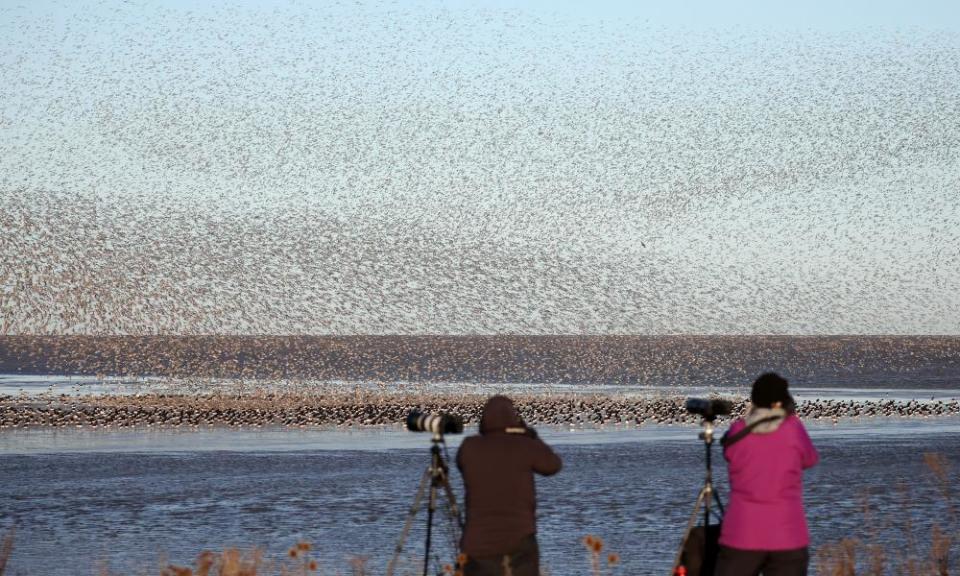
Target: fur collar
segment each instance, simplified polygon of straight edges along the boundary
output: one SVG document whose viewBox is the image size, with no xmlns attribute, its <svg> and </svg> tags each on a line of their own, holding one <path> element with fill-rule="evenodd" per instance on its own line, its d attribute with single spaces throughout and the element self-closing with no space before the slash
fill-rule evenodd
<svg viewBox="0 0 960 576">
<path fill-rule="evenodd" d="M 745 421 L 747 425 L 772 416 L 779 416 L 779 419 L 762 423 L 752 429 L 752 433 L 764 434 L 768 434 L 776 431 L 785 419 L 787 414 L 783 408 L 766 408 L 751 406 L 745 417 Z"/>
</svg>

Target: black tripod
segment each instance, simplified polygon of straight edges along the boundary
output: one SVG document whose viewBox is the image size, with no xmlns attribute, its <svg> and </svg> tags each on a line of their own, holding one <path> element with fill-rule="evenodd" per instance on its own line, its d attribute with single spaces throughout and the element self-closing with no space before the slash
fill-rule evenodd
<svg viewBox="0 0 960 576">
<path fill-rule="evenodd" d="M 704 417 L 702 424 L 703 430 L 698 437 L 704 441 L 706 456 L 705 463 L 706 467 L 704 484 L 700 491 L 689 519 L 680 547 L 677 552 L 670 575 L 676 574 L 677 570 L 684 558 L 684 553 L 690 540 L 701 506 L 703 510 L 703 552 L 702 556 L 703 566 L 713 568 L 713 560 L 716 556 L 716 541 L 711 538 L 711 531 L 720 528 L 718 523 L 712 528 L 710 524 L 711 512 L 719 523 L 724 512 L 723 505 L 718 494 L 713 485 L 712 476 L 712 447 L 714 439 L 714 417 Z M 711 508 L 712 501 L 716 503 L 719 513 Z M 688 576 L 700 576 L 699 573 L 687 572 Z"/>
<path fill-rule="evenodd" d="M 415 517 L 420 510 L 421 502 L 429 484 L 427 523 L 427 529 L 424 550 L 424 562 L 422 576 L 428 576 L 431 546 L 433 518 L 437 505 L 440 488 L 447 497 L 447 508 L 450 520 L 454 522 L 453 544 L 455 551 L 459 544 L 459 534 L 462 530 L 463 525 L 456 499 L 449 482 L 448 468 L 440 447 L 445 444 L 443 436 L 438 433 L 434 433 L 431 440 L 431 461 L 423 475 L 413 503 L 407 515 L 406 521 L 395 549 L 394 554 L 387 567 L 386 576 L 393 576 L 396 563 L 401 554 L 407 537 Z"/>
</svg>

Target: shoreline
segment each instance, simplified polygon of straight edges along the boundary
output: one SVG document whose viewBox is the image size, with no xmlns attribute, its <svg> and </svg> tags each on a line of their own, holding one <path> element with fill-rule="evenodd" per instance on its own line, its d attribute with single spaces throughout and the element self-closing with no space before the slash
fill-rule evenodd
<svg viewBox="0 0 960 576">
<path fill-rule="evenodd" d="M 425 454 L 430 448 L 430 435 L 409 432 L 399 425 L 290 428 L 276 426 L 171 428 L 167 427 L 91 428 L 63 428 L 41 427 L 6 430 L 0 437 L 0 456 L 32 456 L 91 453 L 171 455 L 222 452 L 254 454 L 405 451 Z M 700 428 L 697 424 L 660 425 L 653 424 L 638 426 L 537 426 L 538 434 L 552 446 L 560 447 L 669 444 L 700 452 L 702 440 L 698 438 Z M 960 434 L 960 416 L 928 419 L 844 419 L 836 423 L 825 421 L 806 421 L 805 426 L 814 442 L 899 442 L 917 438 Z M 448 450 L 456 450 L 465 437 L 478 433 L 472 425 L 461 434 L 444 436 Z M 727 428 L 729 421 L 718 423 L 718 437 Z"/>
<path fill-rule="evenodd" d="M 41 394 L 30 396 L 0 395 L 0 429 L 47 428 L 206 428 L 277 427 L 294 429 L 324 427 L 368 427 L 401 425 L 410 411 L 444 412 L 460 416 L 467 427 L 476 423 L 488 394 L 462 393 L 384 392 L 357 389 L 350 391 L 304 393 L 264 391 L 250 393 L 182 394 L 151 393 L 130 395 L 85 395 L 77 396 Z M 625 426 L 697 424 L 700 417 L 686 412 L 684 396 L 636 397 L 595 394 L 511 394 L 523 418 L 532 426 Z M 796 413 L 806 421 L 838 422 L 842 419 L 867 418 L 893 418 L 922 419 L 960 416 L 960 400 L 873 400 L 799 399 Z M 732 417 L 738 417 L 747 409 L 747 401 L 741 397 L 718 395 L 733 402 Z"/>
</svg>

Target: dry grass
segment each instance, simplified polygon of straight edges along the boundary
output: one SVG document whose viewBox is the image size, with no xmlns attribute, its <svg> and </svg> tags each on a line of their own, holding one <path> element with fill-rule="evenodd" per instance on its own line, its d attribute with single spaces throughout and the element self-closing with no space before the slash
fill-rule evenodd
<svg viewBox="0 0 960 576">
<path fill-rule="evenodd" d="M 230 547 L 219 554 L 208 551 L 201 552 L 193 567 L 170 565 L 160 570 L 160 576 L 264 576 L 269 573 L 281 576 L 309 576 L 319 573 L 319 563 L 311 554 L 312 546 L 309 542 L 300 541 L 288 550 L 284 561 L 277 563 L 266 561 L 263 551 L 256 549 L 244 551 Z M 364 576 L 362 562 L 358 565 L 352 562 L 354 576 Z"/>
<path fill-rule="evenodd" d="M 161 570 L 160 576 L 257 576 L 258 573 L 262 573 L 263 563 L 263 555 L 257 550 L 246 552 L 231 548 L 225 550 L 219 554 L 207 551 L 200 554 L 197 559 L 194 567 L 189 567 L 170 565 Z"/>
<path fill-rule="evenodd" d="M 606 556 L 603 556 L 604 546 L 603 540 L 599 537 L 592 535 L 588 535 L 581 539 L 587 551 L 590 564 L 591 576 L 601 576 L 604 574 L 612 574 L 619 564 L 620 560 L 619 554 L 608 550 Z"/>
<path fill-rule="evenodd" d="M 891 575 L 914 576 L 948 576 L 951 572 L 951 551 L 960 540 L 957 530 L 958 516 L 953 484 L 960 473 L 942 454 L 927 453 L 922 457 L 944 506 L 945 514 L 931 525 L 929 534 L 918 534 L 911 511 L 913 498 L 911 486 L 904 484 L 897 487 L 899 508 L 893 517 L 881 518 L 867 502 L 864 508 L 864 525 L 871 527 L 865 538 L 845 538 L 838 542 L 825 544 L 819 548 L 817 556 L 817 574 L 821 576 L 882 576 Z M 893 550 L 882 543 L 879 537 L 880 525 L 899 532 L 902 546 Z M 958 573 L 954 562 L 953 574 Z"/>
<path fill-rule="evenodd" d="M 199 554 L 194 567 L 177 566 L 171 565 L 161 569 L 160 576 L 318 576 L 329 573 L 324 571 L 319 562 L 311 553 L 313 547 L 309 542 L 301 541 L 287 551 L 285 560 L 279 563 L 267 562 L 262 551 L 254 550 L 245 552 L 235 549 L 228 549 L 219 554 L 207 551 Z M 336 576 L 371 576 L 367 565 L 369 556 L 354 555 L 347 559 L 347 572 L 333 571 Z M 460 554 L 454 563 L 442 566 L 442 573 L 453 576 L 462 576 L 462 568 L 466 561 L 466 556 Z M 106 573 L 102 576 L 111 576 Z"/>
<path fill-rule="evenodd" d="M 324 573 L 318 560 L 312 556 L 312 544 L 302 540 L 289 549 L 284 560 L 280 562 L 270 562 L 260 549 L 244 550 L 229 548 L 219 553 L 204 551 L 200 553 L 192 566 L 167 565 L 159 569 L 159 576 L 319 576 Z M 581 539 L 587 549 L 591 576 L 612 575 L 620 562 L 619 554 L 608 551 L 604 554 L 604 542 L 598 537 L 589 535 Z M 367 576 L 371 574 L 367 569 L 368 556 L 352 556 L 347 561 L 350 576 Z M 5 565 L 13 550 L 13 530 L 11 529 L 0 544 L 0 576 L 3 576 Z M 454 563 L 445 565 L 441 568 L 443 575 L 462 576 L 467 557 L 460 553 Z M 114 576 L 105 566 L 99 576 Z M 333 573 L 342 576 L 342 572 L 338 570 Z M 544 568 L 542 576 L 548 575 Z"/>
</svg>

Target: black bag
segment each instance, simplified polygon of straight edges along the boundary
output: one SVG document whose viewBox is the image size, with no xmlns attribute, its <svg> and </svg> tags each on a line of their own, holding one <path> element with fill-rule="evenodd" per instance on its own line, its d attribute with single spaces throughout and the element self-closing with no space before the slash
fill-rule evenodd
<svg viewBox="0 0 960 576">
<path fill-rule="evenodd" d="M 721 528 L 721 524 L 710 524 L 706 530 L 701 526 L 697 526 L 691 529 L 682 550 L 680 565 L 686 567 L 686 576 L 713 576 L 719 549 L 719 540 Z"/>
</svg>

